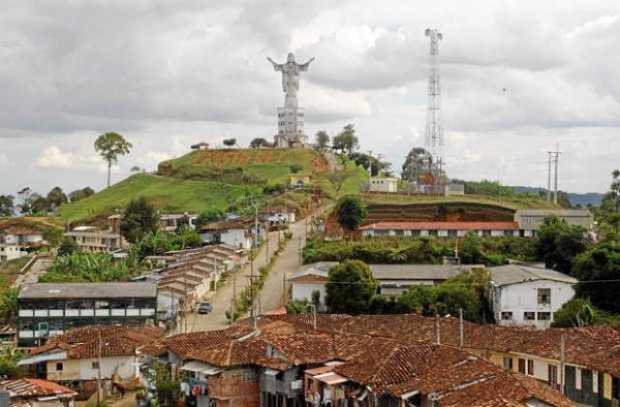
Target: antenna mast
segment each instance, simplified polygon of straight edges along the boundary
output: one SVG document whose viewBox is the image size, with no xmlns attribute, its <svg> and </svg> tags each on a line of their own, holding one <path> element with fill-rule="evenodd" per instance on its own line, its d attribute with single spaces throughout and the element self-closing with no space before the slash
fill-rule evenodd
<svg viewBox="0 0 620 407">
<path fill-rule="evenodd" d="M 441 95 L 440 78 L 438 60 L 438 42 L 443 39 L 443 35 L 436 29 L 425 29 L 425 36 L 430 37 L 430 69 L 428 87 L 428 107 L 426 120 L 425 137 L 425 148 L 431 156 L 433 173 L 435 180 L 435 188 L 440 186 L 439 178 L 441 175 L 440 165 L 445 165 L 443 154 L 444 141 L 443 140 L 443 130 L 441 122 Z"/>
</svg>

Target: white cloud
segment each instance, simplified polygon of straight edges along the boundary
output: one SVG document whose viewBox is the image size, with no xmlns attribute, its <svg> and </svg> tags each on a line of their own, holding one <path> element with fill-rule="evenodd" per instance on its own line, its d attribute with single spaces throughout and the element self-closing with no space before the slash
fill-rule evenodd
<svg viewBox="0 0 620 407">
<path fill-rule="evenodd" d="M 77 168 L 78 161 L 72 153 L 67 153 L 62 151 L 59 147 L 53 145 L 44 149 L 37 160 L 36 159 L 35 165 L 41 168 L 64 168 L 62 169 Z"/>
</svg>

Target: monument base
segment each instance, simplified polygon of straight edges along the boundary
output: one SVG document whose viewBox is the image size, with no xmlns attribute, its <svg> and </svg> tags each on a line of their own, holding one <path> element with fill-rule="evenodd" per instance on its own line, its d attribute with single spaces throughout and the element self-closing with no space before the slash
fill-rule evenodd
<svg viewBox="0 0 620 407">
<path fill-rule="evenodd" d="M 307 145 L 307 136 L 304 134 L 287 135 L 285 134 L 279 134 L 274 136 L 274 146 L 277 148 L 305 148 Z"/>
</svg>

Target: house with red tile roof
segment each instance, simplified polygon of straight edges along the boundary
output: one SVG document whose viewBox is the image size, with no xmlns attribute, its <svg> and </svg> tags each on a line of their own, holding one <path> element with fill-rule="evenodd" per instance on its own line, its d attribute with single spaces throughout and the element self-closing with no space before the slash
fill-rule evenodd
<svg viewBox="0 0 620 407">
<path fill-rule="evenodd" d="M 25 379 L 4 380 L 0 381 L 0 391 L 8 392 L 9 400 L 8 406 L 64 406 L 71 407 L 77 394 L 72 389 L 47 380 L 23 378 Z"/>
<path fill-rule="evenodd" d="M 164 331 L 160 328 L 149 326 L 140 326 L 130 327 L 97 325 L 71 329 L 61 335 L 50 338 L 45 345 L 31 349 L 29 355 L 19 362 L 19 366 L 26 366 L 30 368 L 32 376 L 62 383 L 71 384 L 92 381 L 96 380 L 99 376 L 106 382 L 110 383 L 113 379 L 124 381 L 142 377 L 139 370 L 140 348 L 151 344 L 163 338 Z"/>
<path fill-rule="evenodd" d="M 143 351 L 170 363 L 172 369 L 186 372 L 186 395 L 199 404 L 207 399 L 219 406 L 234 404 L 275 406 L 290 405 L 304 405 L 308 402 L 337 405 L 345 401 L 363 406 L 438 405 L 530 406 L 571 406 L 570 401 L 546 384 L 519 372 L 507 371 L 483 358 L 451 344 L 436 344 L 425 335 L 435 327 L 432 319 L 412 315 L 360 317 L 320 315 L 315 326 L 304 316 L 279 315 L 260 318 L 256 330 L 246 320 L 226 330 L 172 336 L 151 347 L 144 347 Z M 463 404 L 462 400 L 470 400 L 478 396 L 484 403 Z M 440 332 L 447 335 L 446 327 L 440 325 Z M 468 332 L 478 327 L 468 323 Z"/>
</svg>

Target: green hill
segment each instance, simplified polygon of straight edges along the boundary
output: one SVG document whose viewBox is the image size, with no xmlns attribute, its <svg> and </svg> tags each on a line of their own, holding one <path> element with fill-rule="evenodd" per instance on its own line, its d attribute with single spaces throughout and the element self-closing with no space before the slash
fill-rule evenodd
<svg viewBox="0 0 620 407">
<path fill-rule="evenodd" d="M 146 198 L 157 207 L 164 211 L 177 212 L 200 212 L 207 209 L 217 209 L 224 210 L 232 204 L 243 200 L 244 195 L 258 195 L 262 191 L 258 187 L 227 184 L 215 181 L 193 180 L 185 180 L 146 174 L 136 174 L 96 194 L 77 202 L 62 206 L 59 211 L 60 215 L 64 221 L 75 222 L 73 221 L 95 218 L 102 215 L 114 213 L 115 209 L 123 209 L 131 199 L 142 196 Z"/>
<path fill-rule="evenodd" d="M 341 169 L 334 171 L 326 158 L 316 151 L 307 149 L 221 149 L 195 151 L 180 157 L 160 163 L 156 175 L 142 173 L 133 175 L 126 179 L 83 200 L 61 206 L 59 213 L 63 222 L 70 222 L 94 220 L 124 208 L 131 199 L 143 196 L 161 210 L 168 212 L 200 212 L 211 209 L 227 210 L 232 205 L 243 206 L 244 198 L 252 196 L 262 205 L 287 205 L 295 207 L 304 207 L 309 194 L 302 192 L 290 192 L 280 195 L 268 195 L 264 190 L 266 186 L 287 185 L 291 175 L 309 176 L 313 185 L 320 187 L 326 197 L 336 199 L 344 194 L 357 193 L 362 182 L 367 178 L 366 171 L 350 162 L 345 162 Z"/>
<path fill-rule="evenodd" d="M 222 149 L 218 150 L 202 150 L 193 152 L 178 158 L 159 163 L 158 174 L 163 176 L 187 179 L 206 179 L 235 184 L 258 184 L 263 185 L 288 184 L 290 175 L 319 176 L 329 173 L 329 164 L 319 153 L 310 149 Z"/>
</svg>

